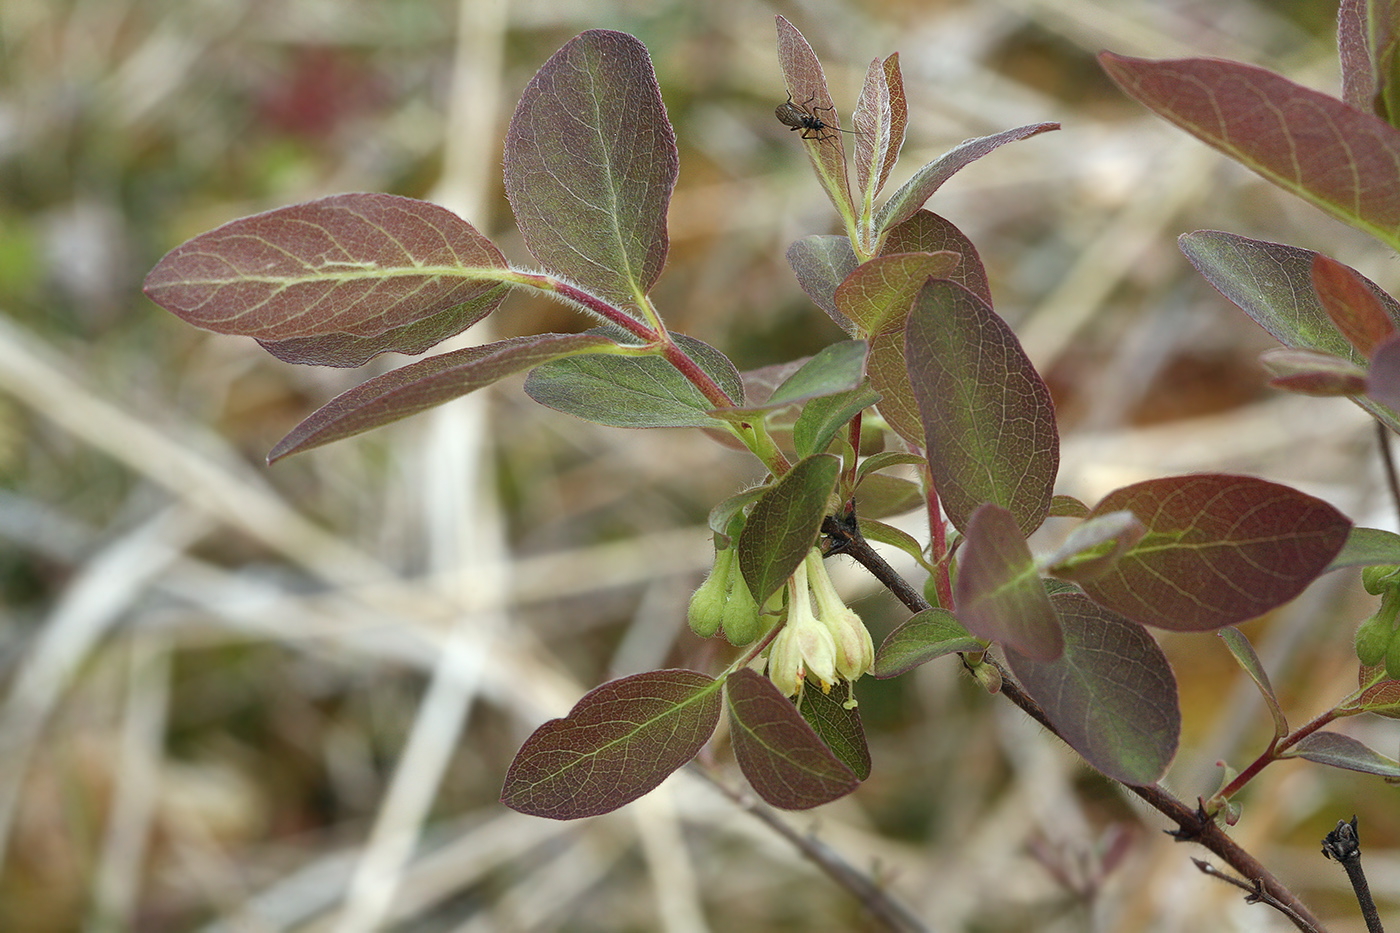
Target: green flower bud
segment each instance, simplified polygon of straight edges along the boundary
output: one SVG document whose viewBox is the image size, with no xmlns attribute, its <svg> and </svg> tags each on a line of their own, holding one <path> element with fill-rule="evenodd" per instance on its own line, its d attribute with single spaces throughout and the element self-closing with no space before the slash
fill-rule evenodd
<svg viewBox="0 0 1400 933">
<path fill-rule="evenodd" d="M 1400 566 L 1390 565 L 1382 565 L 1363 568 L 1362 578 L 1363 586 L 1370 595 L 1380 595 L 1389 587 L 1394 585 L 1400 578 Z"/>
<path fill-rule="evenodd" d="M 1386 678 L 1393 680 L 1400 680 L 1400 639 L 1393 632 L 1384 655 Z"/>
<path fill-rule="evenodd" d="M 1376 615 L 1362 623 L 1355 634 L 1355 649 L 1357 657 L 1362 664 L 1369 667 L 1378 664 L 1387 657 L 1389 647 L 1395 640 L 1392 623 L 1380 615 Z"/>
<path fill-rule="evenodd" d="M 743 646 L 751 643 L 766 630 L 760 618 L 759 608 L 736 563 L 729 577 L 730 586 L 727 599 L 724 604 L 722 618 L 722 628 L 729 641 L 736 646 Z"/>
<path fill-rule="evenodd" d="M 702 638 L 712 637 L 720 628 L 726 600 L 726 591 L 733 561 L 733 549 L 718 552 L 711 572 L 690 599 L 687 616 L 688 622 L 695 634 Z"/>
</svg>

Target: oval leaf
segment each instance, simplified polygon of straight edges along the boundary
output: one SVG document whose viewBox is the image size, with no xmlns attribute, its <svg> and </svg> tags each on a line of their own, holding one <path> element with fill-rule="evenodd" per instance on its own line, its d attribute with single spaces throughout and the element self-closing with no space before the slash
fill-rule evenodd
<svg viewBox="0 0 1400 933">
<path fill-rule="evenodd" d="M 872 674 L 881 679 L 897 676 L 936 658 L 957 652 L 981 651 L 985 648 L 985 643 L 972 636 L 950 611 L 939 608 L 932 608 L 919 612 L 891 632 L 878 650 Z"/>
<path fill-rule="evenodd" d="M 1310 761 L 1338 768 L 1383 776 L 1389 779 L 1400 779 L 1400 763 L 1376 752 L 1358 740 L 1342 734 L 1328 731 L 1318 731 L 1307 736 L 1287 751 L 1284 757 L 1300 757 Z"/>
<path fill-rule="evenodd" d="M 445 353 L 407 365 L 367 381 L 334 398 L 294 428 L 274 446 L 268 457 L 269 462 L 361 433 L 423 411 L 479 389 L 509 375 L 529 369 L 551 360 L 582 353 L 592 353 L 613 343 L 603 336 L 584 334 L 548 334 L 522 337 Z"/>
<path fill-rule="evenodd" d="M 762 605 L 791 575 L 815 545 L 841 465 L 837 457 L 821 454 L 800 461 L 786 474 L 768 488 L 753 506 L 737 545 L 740 570 L 758 604 Z"/>
<path fill-rule="evenodd" d="M 1029 695 L 1039 703 L 1064 740 L 1091 765 L 1114 780 L 1133 785 L 1152 784 L 1162 777 L 1175 754 L 1181 730 L 1176 683 L 1165 655 L 1144 628 L 1071 592 L 1051 598 L 1064 630 L 1064 653 L 1052 662 L 1037 662 L 1008 651 L 1006 663 Z"/>
<path fill-rule="evenodd" d="M 431 203 L 385 194 L 342 194 L 235 220 L 192 239 L 168 253 L 147 276 L 143 287 L 150 299 L 193 325 L 221 333 L 251 336 L 292 361 L 352 365 L 387 349 L 416 354 L 469 326 L 495 308 L 503 297 L 498 271 L 507 265 L 493 244 L 457 215 Z M 337 337 L 321 347 L 311 338 Z"/>
<path fill-rule="evenodd" d="M 778 61 L 784 77 L 787 91 L 795 104 L 806 111 L 819 116 L 822 121 L 833 128 L 840 126 L 840 117 L 831 98 L 820 62 L 803 36 L 788 20 L 780 15 L 775 17 Z M 848 180 L 843 133 L 833 130 L 829 133 L 805 133 L 804 147 L 819 181 L 841 217 L 854 218 L 855 214 Z"/>
<path fill-rule="evenodd" d="M 978 637 L 999 643 L 1025 656 L 1047 661 L 1058 657 L 1064 648 L 1060 625 L 1023 536 L 1011 512 L 989 503 L 975 510 L 967 525 L 955 588 L 956 615 L 959 621 Z"/>
<path fill-rule="evenodd" d="M 659 355 L 628 356 L 589 354 L 549 362 L 533 370 L 525 382 L 524 391 L 538 403 L 588 421 L 623 428 L 714 427 L 717 423 L 709 413 L 713 406 L 701 391 Z M 719 351 L 696 339 L 677 334 L 673 338 L 698 365 L 732 398 L 742 398 L 742 383 L 731 361 Z"/>
<path fill-rule="evenodd" d="M 849 793 L 860 784 L 856 774 L 833 753 L 799 713 L 793 703 L 766 678 L 745 667 L 731 675 L 726 684 L 735 757 L 743 773 L 760 797 L 773 806 L 785 809 L 805 809 L 829 802 Z"/>
<path fill-rule="evenodd" d="M 809 235 L 793 243 L 787 250 L 786 257 L 801 288 L 839 326 L 851 336 L 856 333 L 853 323 L 837 310 L 834 298 L 837 287 L 859 264 L 848 237 L 832 235 Z"/>
<path fill-rule="evenodd" d="M 853 698 L 854 686 L 848 681 L 833 687 L 831 694 L 817 689 L 804 690 L 798 708 L 800 714 L 832 753 L 853 772 L 858 780 L 863 781 L 869 777 L 872 764 L 868 746 L 857 706 L 846 707 L 846 701 Z"/>
<path fill-rule="evenodd" d="M 973 510 L 988 501 L 1010 511 L 1025 536 L 1037 528 L 1048 513 L 1059 462 L 1059 441 L 1053 404 L 1048 389 L 1008 326 L 982 301 L 966 289 L 941 279 L 926 283 L 915 300 L 906 329 L 905 353 L 912 390 L 919 407 L 929 465 L 944 508 L 953 525 L 964 532 Z"/>
<path fill-rule="evenodd" d="M 1331 505 L 1286 486 L 1246 476 L 1204 474 L 1151 480 L 1117 490 L 1095 506 L 1094 515 L 1121 510 L 1131 511 L 1147 528 L 1146 535 L 1107 572 L 1082 584 L 1088 597 L 1140 623 L 1178 631 L 1210 631 L 1256 617 L 1292 599 L 1325 570 L 1346 541 L 1351 523 Z"/>
<path fill-rule="evenodd" d="M 850 391 L 861 383 L 867 351 L 866 342 L 858 340 L 848 340 L 829 345 L 803 363 L 777 386 L 766 400 L 760 404 L 712 410 L 715 415 L 730 420 L 750 420 L 750 416 L 775 410 L 810 399 Z"/>
<path fill-rule="evenodd" d="M 1396 329 L 1365 277 L 1352 268 L 1321 254 L 1313 256 L 1312 273 L 1313 283 L 1322 307 L 1339 330 L 1360 354 L 1370 356 L 1374 348 L 1394 334 Z"/>
<path fill-rule="evenodd" d="M 988 276 L 975 246 L 957 227 L 945 218 L 922 208 L 905 221 L 887 231 L 880 254 L 953 252 L 960 255 L 961 262 L 942 277 L 963 286 L 991 306 L 992 302 Z"/>
<path fill-rule="evenodd" d="M 959 263 L 961 258 L 957 253 L 944 251 L 935 253 L 886 253 L 860 265 L 835 291 L 836 307 L 864 333 L 877 329 L 890 315 L 907 313 L 920 287 L 931 277 L 946 277 Z"/>
<path fill-rule="evenodd" d="M 564 718 L 547 721 L 534 732 L 518 752 L 507 773 L 501 799 L 504 804 L 522 813 L 554 819 L 575 819 L 610 812 L 649 792 L 696 754 L 712 734 L 720 715 L 719 681 L 689 670 L 658 670 L 635 675 L 606 683 L 584 696 Z"/>
<path fill-rule="evenodd" d="M 1400 186 L 1395 183 L 1396 167 L 1400 162 L 1400 131 L 1373 115 L 1354 108 L 1333 97 L 1299 85 L 1268 70 L 1237 62 L 1203 58 L 1151 61 L 1101 53 L 1100 64 L 1126 93 L 1163 117 L 1276 184 L 1400 250 Z"/>
<path fill-rule="evenodd" d="M 508 128 L 504 154 L 505 189 L 528 250 L 546 267 L 622 307 L 638 309 L 661 272 L 668 250 L 666 212 L 678 172 L 678 151 L 647 50 L 639 40 L 622 32 L 592 29 L 574 38 L 548 60 L 526 87 Z"/>
</svg>

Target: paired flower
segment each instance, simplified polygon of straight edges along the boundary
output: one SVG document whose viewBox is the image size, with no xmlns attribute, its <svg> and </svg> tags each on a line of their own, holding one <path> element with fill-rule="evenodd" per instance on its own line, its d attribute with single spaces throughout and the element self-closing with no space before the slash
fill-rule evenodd
<svg viewBox="0 0 1400 933">
<path fill-rule="evenodd" d="M 790 596 L 787 622 L 770 645 L 768 670 L 770 677 L 779 690 L 788 695 L 798 694 L 805 680 L 811 676 L 825 693 L 840 679 L 853 682 L 870 669 L 874 659 L 873 641 L 859 616 L 841 600 L 827 574 L 820 551 L 813 548 L 789 580 Z"/>
</svg>

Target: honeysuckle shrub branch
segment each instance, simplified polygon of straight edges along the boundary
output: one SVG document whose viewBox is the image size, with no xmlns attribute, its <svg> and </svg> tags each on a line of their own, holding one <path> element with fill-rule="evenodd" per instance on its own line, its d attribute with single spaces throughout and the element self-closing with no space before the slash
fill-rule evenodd
<svg viewBox="0 0 1400 933">
<path fill-rule="evenodd" d="M 742 375 L 720 350 L 668 329 L 650 296 L 668 255 L 666 212 L 678 172 L 678 152 L 646 48 L 630 35 L 593 29 L 566 43 L 527 85 L 505 138 L 505 190 L 536 269 L 516 268 L 470 223 L 431 203 L 378 193 L 343 194 L 232 221 L 174 248 L 147 276 L 146 294 L 190 324 L 252 338 L 285 362 L 352 367 L 388 350 L 418 355 L 500 309 L 511 289 L 546 293 L 582 311 L 598 324 L 584 333 L 527 335 L 427 357 L 361 383 L 315 411 L 272 448 L 270 462 L 407 417 L 521 371 L 534 401 L 588 421 L 625 428 L 691 427 L 729 433 L 768 469 L 768 481 L 717 504 L 710 517 L 716 564 L 691 601 L 688 622 L 701 637 L 725 637 L 737 648 L 724 671 L 656 670 L 603 684 L 530 736 L 506 775 L 503 802 L 528 814 L 572 819 L 610 811 L 644 794 L 699 752 L 727 709 L 735 760 L 760 797 L 782 808 L 809 808 L 853 791 L 872 769 L 852 684 L 865 673 L 889 677 L 950 653 L 994 692 L 1000 689 L 1111 779 L 1121 781 L 1281 898 L 1291 897 L 1209 822 L 1226 812 L 1248 769 L 1194 812 L 1157 785 L 1175 754 L 1180 728 L 1175 678 L 1150 629 L 1219 634 L 1272 703 L 1279 734 L 1260 762 L 1290 755 L 1395 778 L 1397 765 L 1320 724 L 1292 733 L 1247 640 L 1232 626 L 1281 606 L 1329 568 L 1400 564 L 1400 538 L 1358 528 L 1330 505 L 1286 486 L 1248 476 L 1206 474 L 1155 479 L 1114 491 L 1093 506 L 1054 493 L 1060 443 L 1051 396 L 1011 330 L 994 311 L 985 268 L 967 236 L 923 205 L 955 171 L 1001 146 L 1059 128 L 1042 122 L 963 142 L 879 200 L 903 144 L 908 112 L 897 54 L 871 62 L 854 111 L 855 192 L 842 132 L 784 137 L 803 147 L 844 231 L 801 238 L 786 253 L 799 285 L 848 335 L 809 359 Z M 1315 354 L 1280 378 L 1290 387 L 1342 386 L 1386 424 L 1396 426 L 1384 369 L 1400 307 L 1369 281 L 1309 253 L 1223 234 L 1192 234 L 1183 245 L 1210 279 L 1294 349 Z M 866 628 L 829 585 L 821 555 L 837 546 L 859 558 L 917 611 L 875 651 Z M 1170 90 L 1221 64 L 1168 67 L 1106 55 L 1105 68 L 1140 98 L 1189 112 L 1188 128 L 1206 137 L 1209 106 L 1228 113 L 1244 91 L 1186 104 Z M 819 62 L 798 30 L 779 16 L 777 51 L 788 98 L 830 128 L 842 126 Z M 1339 216 L 1374 189 L 1337 189 L 1334 176 L 1303 160 L 1290 184 Z M 1336 715 L 1396 710 L 1400 684 L 1374 665 Z M 869 550 L 871 540 L 905 551 L 923 571 L 923 599 Z M 1053 515 L 1079 524 L 1053 553 L 1034 554 L 1026 538 Z M 1390 157 L 1389 125 L 1337 102 L 1370 141 Z M 881 520 L 917 508 L 928 518 L 924 542 Z M 1400 240 L 1400 217 L 1360 211 L 1362 227 Z M 1252 71 L 1242 85 L 1269 103 L 1281 79 Z M 1387 659 L 1391 640 L 1372 635 L 1368 656 Z M 1400 575 L 1380 573 L 1373 585 L 1389 594 Z M 1267 143 L 1243 148 L 1263 167 Z M 1248 134 L 1218 132 L 1238 147 Z M 1379 156 L 1353 173 L 1378 171 Z"/>
</svg>

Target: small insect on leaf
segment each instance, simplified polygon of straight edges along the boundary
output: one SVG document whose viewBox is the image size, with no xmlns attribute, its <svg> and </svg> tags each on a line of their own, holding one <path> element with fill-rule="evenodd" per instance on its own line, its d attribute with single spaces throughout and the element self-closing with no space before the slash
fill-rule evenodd
<svg viewBox="0 0 1400 933">
<path fill-rule="evenodd" d="M 854 133 L 828 123 L 818 116 L 819 111 L 834 110 L 834 107 L 808 107 L 817 98 L 811 97 L 801 105 L 796 104 L 789 93 L 787 101 L 775 109 L 776 118 L 793 131 L 802 130 L 802 139 L 815 139 L 820 142 L 833 137 L 835 132 Z"/>
</svg>

